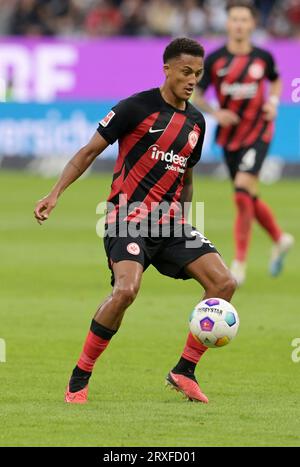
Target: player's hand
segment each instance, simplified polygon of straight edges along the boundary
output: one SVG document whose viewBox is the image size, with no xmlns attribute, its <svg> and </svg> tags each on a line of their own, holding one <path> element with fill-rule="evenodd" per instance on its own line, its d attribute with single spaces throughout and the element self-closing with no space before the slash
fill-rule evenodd
<svg viewBox="0 0 300 467">
<path fill-rule="evenodd" d="M 225 128 L 233 125 L 237 125 L 240 121 L 240 117 L 237 114 L 230 110 L 226 109 L 219 109 L 214 112 L 213 115 L 219 124 L 220 126 Z"/>
<path fill-rule="evenodd" d="M 54 208 L 56 205 L 57 201 L 57 197 L 51 194 L 46 196 L 37 202 L 34 212 L 35 217 L 38 223 L 41 224 L 46 220 L 47 220 L 51 212 Z"/>
<path fill-rule="evenodd" d="M 277 114 L 277 107 L 272 102 L 268 102 L 264 104 L 263 109 L 264 115 L 264 119 L 267 121 L 272 121 L 276 118 Z"/>
</svg>

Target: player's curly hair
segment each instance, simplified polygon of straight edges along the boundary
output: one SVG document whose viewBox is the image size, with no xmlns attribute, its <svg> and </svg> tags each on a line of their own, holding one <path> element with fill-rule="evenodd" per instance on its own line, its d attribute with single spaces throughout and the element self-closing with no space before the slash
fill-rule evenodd
<svg viewBox="0 0 300 467">
<path fill-rule="evenodd" d="M 229 12 L 232 8 L 239 7 L 243 7 L 249 9 L 253 17 L 256 18 L 258 14 L 257 10 L 253 1 L 251 0 L 229 0 L 227 3 L 226 7 L 226 11 Z"/>
<path fill-rule="evenodd" d="M 194 40 L 186 37 L 180 37 L 182 38 L 177 38 L 172 41 L 166 48 L 163 55 L 163 63 L 167 63 L 170 59 L 178 57 L 182 54 L 186 54 L 194 56 L 204 57 L 204 49 L 201 44 Z"/>
</svg>

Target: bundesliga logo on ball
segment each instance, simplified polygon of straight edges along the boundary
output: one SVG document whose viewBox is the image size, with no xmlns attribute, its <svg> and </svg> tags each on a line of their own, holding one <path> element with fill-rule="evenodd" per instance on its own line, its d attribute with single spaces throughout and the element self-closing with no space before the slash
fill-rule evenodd
<svg viewBox="0 0 300 467">
<path fill-rule="evenodd" d="M 211 298 L 198 303 L 190 316 L 190 330 L 196 340 L 208 347 L 215 348 L 225 346 L 236 336 L 239 326 L 239 320 L 238 313 L 232 305 L 223 299 L 215 298 Z"/>
</svg>

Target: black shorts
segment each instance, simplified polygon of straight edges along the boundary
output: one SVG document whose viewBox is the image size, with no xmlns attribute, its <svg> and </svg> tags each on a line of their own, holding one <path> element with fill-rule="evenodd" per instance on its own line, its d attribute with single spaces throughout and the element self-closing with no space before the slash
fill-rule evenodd
<svg viewBox="0 0 300 467">
<path fill-rule="evenodd" d="M 237 173 L 238 172 L 248 173 L 254 175 L 258 175 L 260 171 L 267 154 L 267 152 L 270 144 L 258 139 L 255 143 L 248 147 L 242 148 L 236 151 L 229 151 L 226 149 L 224 149 L 224 156 L 225 162 L 229 171 L 231 179 L 234 180 Z"/>
<path fill-rule="evenodd" d="M 126 237 L 116 237 L 104 236 L 104 243 L 109 267 L 112 272 L 112 279 L 111 284 L 114 285 L 114 277 L 112 268 L 113 264 L 123 260 L 130 260 L 138 262 L 142 265 L 145 271 L 151 263 L 161 274 L 174 278 L 185 280 L 191 278 L 185 271 L 184 267 L 203 255 L 210 253 L 217 253 L 216 249 L 212 243 L 198 231 L 190 225 L 186 224 L 184 233 L 180 228 L 180 235 L 175 235 L 174 230 L 169 237 L 132 237 L 129 235 Z"/>
</svg>

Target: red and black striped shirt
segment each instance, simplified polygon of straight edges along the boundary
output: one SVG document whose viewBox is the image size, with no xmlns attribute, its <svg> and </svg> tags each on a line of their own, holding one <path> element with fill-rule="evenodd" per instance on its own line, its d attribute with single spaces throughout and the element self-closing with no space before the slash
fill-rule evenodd
<svg viewBox="0 0 300 467">
<path fill-rule="evenodd" d="M 279 77 L 274 60 L 271 54 L 267 51 L 254 46 L 249 54 L 241 55 L 234 55 L 228 51 L 227 47 L 224 46 L 207 56 L 205 63 L 205 70 L 204 75 L 199 84 L 200 90 L 205 91 L 211 85 L 213 85 L 221 108 L 231 110 L 239 115 L 240 121 L 239 125 L 223 128 L 218 126 L 216 139 L 218 144 L 230 151 L 235 151 L 241 148 L 252 145 L 256 140 L 260 139 L 267 143 L 271 141 L 273 134 L 273 122 L 265 122 L 262 109 L 265 101 L 265 84 L 266 80 L 273 81 Z"/>
<path fill-rule="evenodd" d="M 119 102 L 99 124 L 98 131 L 103 138 L 111 144 L 118 140 L 119 144 L 119 151 L 117 160 L 115 165 L 111 190 L 108 201 L 115 205 L 114 216 L 110 215 L 108 222 L 113 222 L 115 216 L 118 212 L 121 195 L 126 195 L 127 204 L 141 202 L 150 212 L 154 203 L 168 202 L 169 204 L 179 201 L 183 185 L 183 179 L 186 169 L 195 165 L 200 160 L 205 130 L 205 121 L 203 115 L 188 102 L 184 111 L 176 108 L 165 102 L 161 95 L 159 87 L 139 93 Z"/>
</svg>

